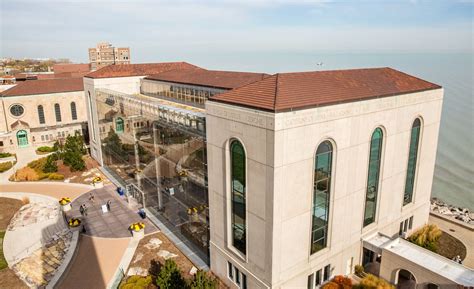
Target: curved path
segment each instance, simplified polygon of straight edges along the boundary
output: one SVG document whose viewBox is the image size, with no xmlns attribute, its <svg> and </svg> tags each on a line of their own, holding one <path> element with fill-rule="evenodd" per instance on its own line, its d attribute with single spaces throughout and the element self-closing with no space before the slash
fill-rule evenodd
<svg viewBox="0 0 474 289">
<path fill-rule="evenodd" d="M 80 216 L 79 207 L 84 201 L 89 208 L 86 223 L 87 235 L 81 234 L 76 255 L 71 262 L 70 269 L 64 274 L 57 288 L 78 289 L 98 289 L 105 288 L 115 276 L 117 270 L 132 239 L 128 230 L 130 223 L 141 219 L 135 211 L 130 209 L 125 201 L 121 199 L 115 191 L 115 186 L 107 186 L 101 189 L 96 189 L 86 185 L 50 182 L 32 182 L 30 183 L 18 183 L 0 184 L 0 192 L 29 192 L 52 197 L 56 199 L 67 196 L 73 199 L 73 210 L 69 214 Z M 100 204 L 104 204 L 109 198 L 112 202 L 110 213 L 102 214 Z M 149 221 L 145 220 L 147 233 L 158 230 Z M 100 227 L 103 222 L 108 229 L 94 230 L 87 230 L 88 224 L 96 229 Z M 94 205 L 89 204 L 89 191 L 95 195 Z M 105 238 L 100 236 L 110 236 Z"/>
</svg>

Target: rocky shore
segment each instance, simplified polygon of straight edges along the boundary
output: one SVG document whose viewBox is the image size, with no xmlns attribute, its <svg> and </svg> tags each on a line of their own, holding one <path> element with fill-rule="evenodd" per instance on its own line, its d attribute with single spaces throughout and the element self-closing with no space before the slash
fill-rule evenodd
<svg viewBox="0 0 474 289">
<path fill-rule="evenodd" d="M 437 198 L 431 198 L 431 206 L 430 208 L 431 212 L 435 212 L 455 219 L 469 224 L 474 226 L 474 212 L 470 212 L 470 210 L 466 208 L 457 207 L 457 206 L 450 205 Z"/>
</svg>

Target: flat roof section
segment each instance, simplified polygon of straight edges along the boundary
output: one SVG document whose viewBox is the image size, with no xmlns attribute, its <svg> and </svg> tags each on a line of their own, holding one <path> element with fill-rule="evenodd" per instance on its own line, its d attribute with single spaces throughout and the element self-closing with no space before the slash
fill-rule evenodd
<svg viewBox="0 0 474 289">
<path fill-rule="evenodd" d="M 474 270 L 468 268 L 437 254 L 420 247 L 400 238 L 394 239 L 394 241 L 384 245 L 383 249 L 388 251 L 422 267 L 456 283 L 465 286 L 474 286 Z"/>
<path fill-rule="evenodd" d="M 274 112 L 281 112 L 320 106 L 343 103 L 424 91 L 442 88 L 440 86 L 393 69 L 387 67 L 379 68 L 322 71 L 287 73 L 281 73 L 273 75 L 264 79 L 218 95 L 212 96 L 209 101 L 221 102 Z"/>
</svg>

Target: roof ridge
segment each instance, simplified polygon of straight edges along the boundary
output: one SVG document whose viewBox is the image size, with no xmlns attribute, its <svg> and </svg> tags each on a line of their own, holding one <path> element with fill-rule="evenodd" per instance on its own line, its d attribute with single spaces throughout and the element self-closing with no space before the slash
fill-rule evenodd
<svg viewBox="0 0 474 289">
<path fill-rule="evenodd" d="M 278 94 L 278 85 L 279 73 L 276 74 L 275 83 L 275 87 L 273 103 L 273 109 L 276 109 L 276 105 Z"/>
</svg>

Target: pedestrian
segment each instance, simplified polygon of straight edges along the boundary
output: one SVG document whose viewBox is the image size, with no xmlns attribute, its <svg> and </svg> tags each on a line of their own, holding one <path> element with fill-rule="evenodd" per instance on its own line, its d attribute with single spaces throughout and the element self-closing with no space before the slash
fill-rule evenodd
<svg viewBox="0 0 474 289">
<path fill-rule="evenodd" d="M 110 207 L 111 201 L 109 200 L 106 202 L 107 210 L 110 211 Z"/>
<path fill-rule="evenodd" d="M 84 216 L 84 208 L 82 204 L 79 209 L 81 216 Z"/>
<path fill-rule="evenodd" d="M 84 215 L 87 216 L 88 214 L 88 209 L 86 205 L 84 203 L 83 205 L 84 211 Z"/>
<path fill-rule="evenodd" d="M 94 198 L 95 198 L 93 194 L 92 193 L 91 191 L 89 198 L 89 199 L 93 204 L 94 202 Z"/>
<path fill-rule="evenodd" d="M 82 227 L 82 233 L 85 234 L 86 233 L 86 229 L 84 224 Z"/>
</svg>

